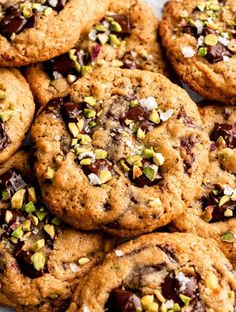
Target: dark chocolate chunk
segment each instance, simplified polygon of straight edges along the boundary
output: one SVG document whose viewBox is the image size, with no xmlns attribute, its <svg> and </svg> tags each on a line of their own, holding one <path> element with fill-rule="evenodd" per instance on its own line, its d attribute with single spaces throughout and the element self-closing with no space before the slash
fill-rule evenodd
<svg viewBox="0 0 236 312">
<path fill-rule="evenodd" d="M 0 122 L 0 151 L 4 150 L 7 146 L 7 145 L 11 143 L 11 140 L 8 135 L 6 131 L 5 124 L 4 122 Z"/>
<path fill-rule="evenodd" d="M 13 169 L 6 172 L 0 176 L 0 189 L 1 191 L 5 190 L 9 191 L 11 196 L 19 190 L 27 186 L 27 184 L 22 177 L 22 175 L 16 170 Z"/>
<path fill-rule="evenodd" d="M 122 30 L 122 32 L 118 34 L 124 36 L 129 36 L 131 33 L 131 24 L 130 19 L 128 15 L 118 14 L 116 15 L 112 15 L 111 17 L 121 26 Z"/>
<path fill-rule="evenodd" d="M 111 293 L 105 305 L 105 311 L 110 312 L 136 312 L 138 308 L 142 308 L 141 302 L 139 297 L 132 292 L 116 288 Z"/>
<path fill-rule="evenodd" d="M 21 271 L 22 271 L 23 274 L 33 279 L 36 278 L 40 277 L 42 276 L 44 272 L 43 270 L 37 271 L 34 267 L 31 260 L 31 256 L 34 254 L 32 252 L 23 250 L 22 249 L 15 255 L 15 259 L 16 258 Z"/>
<path fill-rule="evenodd" d="M 99 175 L 100 171 L 103 170 L 111 171 L 112 169 L 110 165 L 111 164 L 108 164 L 107 160 L 100 159 L 102 160 L 97 160 L 90 165 L 86 166 L 83 166 L 84 173 L 85 172 L 88 176 L 91 173 L 93 173 L 97 175 Z"/>
<path fill-rule="evenodd" d="M 70 74 L 74 75 L 78 75 L 78 73 L 75 68 L 74 62 L 70 59 L 68 53 L 66 53 L 64 54 L 59 56 L 52 59 L 48 61 L 44 62 L 44 71 L 48 74 L 51 79 L 56 80 L 57 78 L 58 73 L 65 77 Z"/>
<path fill-rule="evenodd" d="M 210 135 L 210 138 L 211 140 L 216 142 L 219 138 L 219 137 L 223 137 L 223 138 L 225 141 L 228 148 L 236 148 L 236 126 L 234 125 L 235 126 L 228 124 L 219 124 L 217 123 L 212 131 Z"/>
<path fill-rule="evenodd" d="M 58 12 L 60 12 L 65 6 L 68 0 L 57 0 L 55 4 L 55 1 L 49 0 L 47 0 L 45 4 L 46 5 L 47 5 L 52 8 Z"/>
<path fill-rule="evenodd" d="M 189 174 L 189 170 L 191 169 L 193 164 L 195 160 L 195 157 L 193 152 L 192 151 L 193 146 L 194 148 L 195 142 L 190 139 L 192 138 L 188 138 L 184 137 L 182 139 L 181 137 L 180 143 L 181 147 L 185 149 L 186 153 L 186 154 L 183 161 L 184 165 L 184 167 L 185 173 Z"/>
<path fill-rule="evenodd" d="M 223 60 L 223 56 L 232 57 L 232 54 L 229 49 L 220 43 L 217 43 L 216 45 L 212 47 L 208 47 L 206 56 L 205 56 L 208 61 L 213 64 Z"/>
<path fill-rule="evenodd" d="M 166 245 L 159 245 L 156 247 L 159 247 L 168 257 L 171 262 L 177 262 L 177 259 L 174 251 L 170 246 Z"/>
</svg>

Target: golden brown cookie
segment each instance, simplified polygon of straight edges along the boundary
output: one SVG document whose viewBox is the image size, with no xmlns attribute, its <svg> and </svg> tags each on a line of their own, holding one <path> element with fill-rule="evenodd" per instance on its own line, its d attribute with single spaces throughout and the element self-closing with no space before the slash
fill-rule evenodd
<svg viewBox="0 0 236 312">
<path fill-rule="evenodd" d="M 31 125 L 34 116 L 35 106 L 32 94 L 28 85 L 24 78 L 18 70 L 14 69 L 8 69 L 0 68 L 0 163 L 2 163 L 10 158 L 13 153 L 20 147 Z"/>
<path fill-rule="evenodd" d="M 78 39 L 82 30 L 98 20 L 103 16 L 107 9 L 109 1 L 105 0 L 50 0 L 40 1 L 2 0 L 0 4 L 0 66 L 20 66 L 47 60 L 67 51 L 74 46 Z"/>
<path fill-rule="evenodd" d="M 120 247 L 107 256 L 102 265 L 92 270 L 75 291 L 68 312 L 134 312 L 167 311 L 210 312 L 235 311 L 236 277 L 231 265 L 223 254 L 213 241 L 204 239 L 190 234 L 175 233 L 171 234 L 162 233 L 145 235 Z"/>
<path fill-rule="evenodd" d="M 66 308 L 75 286 L 87 272 L 103 258 L 104 242 L 101 234 L 80 232 L 66 225 L 48 211 L 41 200 L 38 188 L 29 165 L 32 155 L 21 151 L 14 155 L 10 160 L 0 167 L 0 189 L 1 193 L 0 210 L 0 285 L 1 289 L 0 304 L 5 304 L 19 311 L 62 311 Z"/>
<path fill-rule="evenodd" d="M 41 105 L 45 104 L 54 97 L 59 96 L 62 92 L 79 78 L 91 72 L 94 68 L 111 66 L 117 67 L 148 70 L 161 73 L 166 73 L 165 64 L 157 37 L 158 22 L 150 7 L 138 0 L 130 0 L 126 1 L 120 0 L 115 0 L 110 3 L 109 10 L 99 23 L 92 26 L 80 39 L 74 48 L 70 50 L 66 53 L 41 64 L 36 64 L 28 68 L 26 72 L 26 76 L 37 101 Z"/>
<path fill-rule="evenodd" d="M 162 42 L 166 50 L 171 62 L 180 78 L 193 89 L 201 95 L 210 99 L 234 105 L 236 104 L 236 41 L 235 18 L 235 0 L 226 0 L 222 1 L 214 0 L 210 1 L 186 0 L 173 0 L 165 5 L 163 19 L 160 26 L 160 31 Z"/>
<path fill-rule="evenodd" d="M 102 69 L 77 81 L 69 91 L 68 96 L 52 99 L 40 112 L 32 129 L 32 135 L 36 150 L 36 174 L 42 190 L 42 195 L 50 210 L 75 227 L 85 229 L 93 229 L 102 228 L 117 235 L 128 236 L 144 233 L 165 225 L 182 213 L 185 205 L 193 200 L 197 187 L 202 183 L 202 177 L 208 162 L 208 137 L 202 129 L 202 123 L 196 106 L 184 90 L 173 84 L 164 76 L 145 71 L 118 69 Z"/>
</svg>

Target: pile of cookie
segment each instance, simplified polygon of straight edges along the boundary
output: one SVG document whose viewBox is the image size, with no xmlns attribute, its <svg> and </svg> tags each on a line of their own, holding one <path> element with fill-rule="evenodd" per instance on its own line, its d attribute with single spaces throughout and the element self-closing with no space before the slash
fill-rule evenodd
<svg viewBox="0 0 236 312">
<path fill-rule="evenodd" d="M 140 0 L 2 0 L 0 6 L 0 303 L 19 311 L 57 312 L 61 311 L 100 312 L 236 312 L 236 105 L 236 0 L 170 0 L 164 8 L 162 22 L 158 22 L 151 8 Z M 182 87 L 179 79 L 203 97 L 203 101 L 196 104 Z"/>
</svg>

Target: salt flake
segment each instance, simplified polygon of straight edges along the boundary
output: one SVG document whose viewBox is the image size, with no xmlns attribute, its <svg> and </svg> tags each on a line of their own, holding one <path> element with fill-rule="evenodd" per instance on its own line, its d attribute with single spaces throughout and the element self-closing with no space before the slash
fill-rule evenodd
<svg viewBox="0 0 236 312">
<path fill-rule="evenodd" d="M 185 58 L 189 58 L 193 57 L 196 53 L 193 49 L 192 47 L 183 47 L 181 50 L 183 55 L 184 55 Z"/>
<path fill-rule="evenodd" d="M 117 257 L 120 257 L 124 255 L 122 254 L 124 254 L 122 250 L 115 250 L 115 253 Z"/>
<path fill-rule="evenodd" d="M 145 99 L 141 99 L 140 101 L 140 105 L 145 108 L 149 110 L 156 109 L 157 107 L 157 103 L 154 97 L 149 97 Z"/>
</svg>

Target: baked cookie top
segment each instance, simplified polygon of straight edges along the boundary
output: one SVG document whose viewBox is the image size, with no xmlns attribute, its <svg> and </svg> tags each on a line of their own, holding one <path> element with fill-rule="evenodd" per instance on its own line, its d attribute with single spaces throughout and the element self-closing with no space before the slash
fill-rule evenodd
<svg viewBox="0 0 236 312">
<path fill-rule="evenodd" d="M 202 186 L 196 198 L 190 206 L 179 219 L 174 222 L 176 227 L 181 230 L 192 232 L 207 238 L 210 237 L 216 239 L 222 249 L 235 266 L 236 264 L 236 250 L 235 246 L 236 240 L 236 168 L 236 160 L 235 156 L 236 152 L 236 111 L 234 107 L 223 107 L 215 105 L 209 105 L 200 109 L 205 128 L 209 134 L 211 140 L 210 153 L 210 165 L 205 175 Z"/>
<path fill-rule="evenodd" d="M 109 66 L 136 69 L 143 69 L 161 73 L 165 73 L 165 65 L 160 46 L 157 40 L 158 26 L 158 22 L 150 7 L 138 0 L 130 0 L 126 1 L 120 0 L 111 1 L 109 11 L 102 19 L 83 34 L 75 47 L 64 54 L 43 63 L 34 65 L 27 69 L 27 77 L 37 101 L 41 105 L 45 104 L 51 99 L 60 95 L 65 89 L 79 78 L 89 73 L 94 69 L 100 67 Z"/>
<path fill-rule="evenodd" d="M 208 137 L 202 129 L 202 123 L 196 106 L 184 90 L 173 84 L 164 76 L 145 71 L 120 69 L 102 69 L 77 81 L 69 91 L 67 96 L 51 100 L 40 112 L 31 131 L 36 150 L 36 174 L 42 190 L 42 195 L 50 210 L 75 227 L 85 229 L 102 228 L 115 234 L 127 236 L 143 233 L 165 225 L 182 212 L 186 204 L 193 199 L 197 188 L 202 183 L 202 177 L 208 162 Z"/>
<path fill-rule="evenodd" d="M 0 163 L 2 163 L 10 158 L 13 153 L 19 148 L 26 134 L 29 129 L 34 116 L 35 106 L 32 94 L 28 85 L 24 78 L 18 70 L 14 69 L 7 69 L 1 68 L 0 71 Z"/>
<path fill-rule="evenodd" d="M 76 43 L 82 30 L 98 20 L 103 16 L 107 9 L 109 0 L 53 0 L 32 1 L 16 0 L 2 0 L 0 6 L 0 66 L 20 66 L 47 60 L 60 54 L 64 53 Z"/>
<path fill-rule="evenodd" d="M 130 311 L 134 312 L 165 311 L 213 311 L 218 312 L 235 310 L 236 279 L 231 266 L 223 254 L 211 240 L 205 240 L 194 235 L 177 233 L 172 234 L 162 233 L 145 235 L 120 247 L 106 257 L 102 265 L 91 271 L 87 278 L 82 281 L 75 292 L 68 311 L 91 312 L 117 312 Z"/>
<path fill-rule="evenodd" d="M 163 18 L 160 27 L 160 31 L 163 44 L 172 63 L 181 79 L 197 92 L 207 98 L 235 105 L 236 101 L 236 31 L 235 20 L 236 16 L 234 0 L 225 0 L 221 1 L 215 0 L 210 1 L 186 0 L 181 1 L 177 0 L 172 0 L 165 6 Z"/>
<path fill-rule="evenodd" d="M 31 155 L 24 152 L 17 152 L 10 160 L 0 167 L 0 188 L 1 192 L 0 211 L 0 280 L 1 290 L 0 303 L 9 305 L 20 311 L 34 310 L 41 311 L 59 311 L 66 307 L 76 284 L 83 275 L 87 274 L 90 269 L 103 258 L 103 241 L 102 236 L 96 233 L 90 234 L 79 232 L 66 225 L 48 211 L 42 202 L 29 165 Z"/>
</svg>

